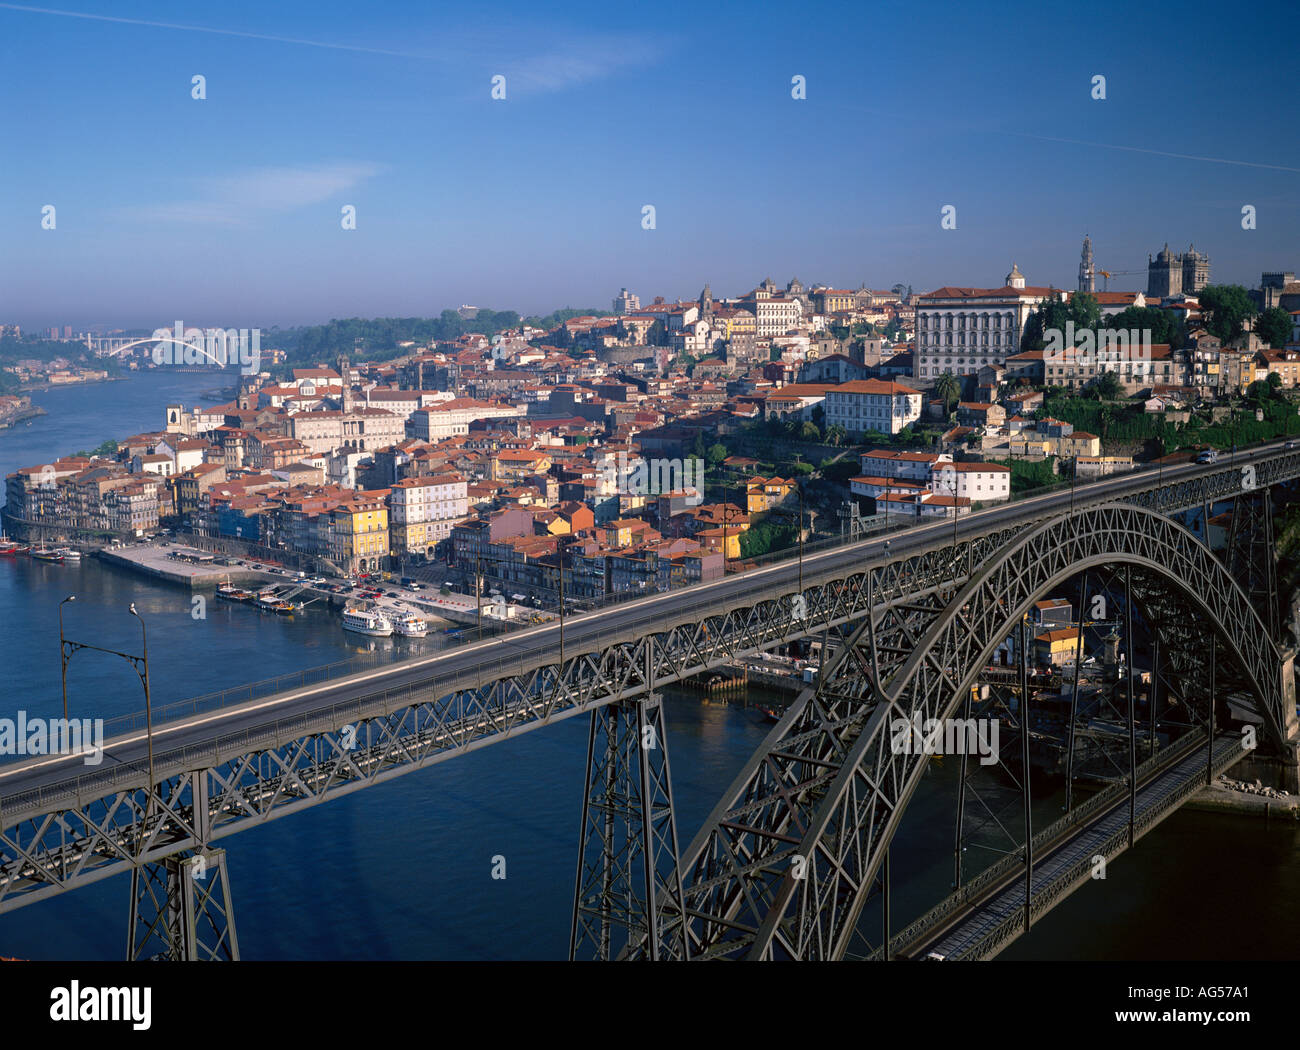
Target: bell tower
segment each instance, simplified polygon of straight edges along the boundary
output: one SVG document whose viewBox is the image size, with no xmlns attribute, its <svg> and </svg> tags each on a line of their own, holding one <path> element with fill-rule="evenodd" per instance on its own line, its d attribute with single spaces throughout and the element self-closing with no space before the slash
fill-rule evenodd
<svg viewBox="0 0 1300 1050">
<path fill-rule="evenodd" d="M 349 413 L 352 409 L 350 375 L 349 363 L 347 356 L 339 356 L 339 372 L 342 379 L 342 391 L 341 406 L 344 413 Z"/>
<path fill-rule="evenodd" d="M 1084 293 L 1095 294 L 1095 271 L 1092 247 L 1090 237 L 1086 235 L 1083 242 L 1079 272 L 1077 290 Z"/>
</svg>

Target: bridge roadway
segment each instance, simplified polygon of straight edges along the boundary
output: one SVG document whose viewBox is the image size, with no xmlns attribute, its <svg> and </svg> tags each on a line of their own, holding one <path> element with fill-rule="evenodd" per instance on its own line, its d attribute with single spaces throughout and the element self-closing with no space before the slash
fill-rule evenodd
<svg viewBox="0 0 1300 1050">
<path fill-rule="evenodd" d="M 1024 932 L 1025 885 L 1023 852 L 1019 850 L 972 879 L 959 894 L 949 898 L 891 940 L 891 955 L 896 958 L 990 959 Z M 1056 824 L 1035 836 L 1030 903 L 1032 924 L 1093 877 L 1094 859 L 1102 855 L 1108 863 L 1128 847 L 1129 795 L 1126 783 L 1117 783 L 1098 793 Z M 1187 801 L 1206 782 L 1207 762 L 1203 730 L 1189 735 L 1139 768 L 1134 811 L 1134 842 Z M 1214 776 L 1226 770 L 1248 754 L 1238 733 L 1224 732 L 1215 737 L 1213 763 Z"/>
<path fill-rule="evenodd" d="M 561 627 L 551 623 L 286 692 L 197 713 L 154 725 L 154 752 L 160 754 L 319 712 L 350 703 L 382 691 L 416 687 L 443 695 L 557 662 Z M 866 566 L 948 546 L 955 532 L 952 519 L 892 531 L 888 537 L 848 543 L 804 555 L 801 569 L 795 557 L 692 587 L 629 601 L 566 620 L 563 630 L 566 656 L 598 651 L 620 639 L 638 639 L 670 627 L 753 604 L 763 598 L 796 593 L 801 572 L 804 585 L 839 578 Z M 963 540 L 1027 524 L 1070 509 L 1122 500 L 1196 481 L 1183 494 L 1160 505 L 1169 512 L 1199 506 L 1203 498 L 1194 491 L 1240 492 L 1235 477 L 1244 465 L 1257 467 L 1260 486 L 1300 476 L 1300 454 L 1280 442 L 1222 456 L 1216 465 L 1191 464 L 1119 475 L 984 509 L 956 519 L 956 537 Z M 105 741 L 105 762 L 94 770 L 76 756 L 44 756 L 0 765 L 0 811 L 6 820 L 52 809 L 31 794 L 77 796 L 77 778 L 94 772 L 93 781 L 105 785 L 104 772 L 122 765 L 142 769 L 146 753 L 146 733 L 138 728 Z M 587 710 L 574 706 L 510 731 L 519 732 Z M 74 697 L 70 708 L 73 717 L 86 717 L 84 706 Z M 170 771 L 160 763 L 155 775 L 160 782 Z"/>
</svg>

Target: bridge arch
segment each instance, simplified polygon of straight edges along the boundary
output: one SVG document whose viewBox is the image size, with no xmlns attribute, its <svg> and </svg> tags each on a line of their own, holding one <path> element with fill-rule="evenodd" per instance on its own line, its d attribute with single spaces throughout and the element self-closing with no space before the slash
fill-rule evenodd
<svg viewBox="0 0 1300 1050">
<path fill-rule="evenodd" d="M 148 343 L 168 343 L 174 347 L 194 350 L 214 363 L 222 367 L 227 365 L 229 361 L 223 361 L 204 346 L 177 339 L 172 336 L 162 337 L 151 336 L 138 339 L 120 345 L 109 350 L 104 356 L 109 357 L 115 357 L 120 356 L 126 351 Z"/>
<path fill-rule="evenodd" d="M 1254 698 L 1268 740 L 1281 747 L 1295 734 L 1294 689 L 1286 682 L 1284 658 L 1245 593 L 1216 556 L 1182 525 L 1155 512 L 1123 503 L 1088 508 L 1049 519 L 1015 537 L 929 608 L 910 604 L 906 619 L 880 607 L 852 635 L 827 667 L 818 688 L 805 693 L 763 744 L 770 761 L 751 763 L 729 792 L 725 814 L 721 806 L 682 859 L 691 956 L 842 958 L 887 848 L 925 769 L 927 755 L 894 753 L 889 726 L 897 719 L 952 718 L 995 649 L 1040 599 L 1072 577 L 1099 566 L 1128 566 L 1179 597 L 1204 633 L 1214 632 Z M 890 667 L 880 661 L 881 651 L 909 653 Z"/>
</svg>

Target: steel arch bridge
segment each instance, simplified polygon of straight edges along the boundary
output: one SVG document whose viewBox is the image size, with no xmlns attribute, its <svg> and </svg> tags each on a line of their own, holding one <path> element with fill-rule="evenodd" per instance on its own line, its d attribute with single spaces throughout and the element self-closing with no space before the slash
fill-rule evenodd
<svg viewBox="0 0 1300 1050">
<path fill-rule="evenodd" d="M 136 339 L 112 348 L 102 356 L 109 357 L 116 357 L 121 356 L 127 351 L 148 343 L 165 343 L 175 347 L 193 350 L 207 358 L 214 364 L 225 367 L 228 363 L 202 345 L 186 342 L 170 335 L 165 337 L 152 336 Z"/>
<path fill-rule="evenodd" d="M 1125 566 L 1137 576 L 1132 598 L 1147 614 L 1179 674 L 1191 675 L 1214 637 L 1223 647 L 1256 705 L 1271 744 L 1285 750 L 1296 735 L 1295 700 L 1288 657 L 1279 650 L 1246 593 L 1209 549 L 1177 522 L 1132 504 L 1112 504 L 1057 517 L 1015 538 L 956 585 L 908 600 L 872 606 L 872 611 L 844 642 L 817 689 L 805 691 L 752 758 L 682 857 L 683 895 L 659 902 L 658 957 L 842 959 L 862 909 L 926 763 L 925 754 L 894 753 L 888 728 L 892 721 L 952 717 L 998 644 L 1016 629 L 1035 601 L 1071 577 L 1096 566 Z M 885 592 L 901 564 L 883 566 L 868 585 Z M 646 942 L 633 940 L 629 954 L 641 954 Z"/>
</svg>

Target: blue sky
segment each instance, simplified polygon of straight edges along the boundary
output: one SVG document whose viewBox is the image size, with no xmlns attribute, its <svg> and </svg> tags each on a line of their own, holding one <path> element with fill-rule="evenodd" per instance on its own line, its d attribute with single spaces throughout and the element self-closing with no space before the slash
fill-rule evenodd
<svg viewBox="0 0 1300 1050">
<path fill-rule="evenodd" d="M 726 5 L 570 3 L 541 13 L 534 4 L 243 2 L 200 5 L 58 0 L 58 7 L 0 2 L 0 323 L 153 326 L 171 321 L 237 327 L 314 323 L 334 317 L 431 314 L 464 303 L 534 313 L 564 306 L 606 306 L 622 285 L 648 297 L 740 294 L 766 276 L 848 286 L 999 284 L 1014 259 L 1031 282 L 1073 287 L 1083 233 L 1091 233 L 1100 267 L 1136 270 L 1165 242 L 1209 252 L 1215 280 L 1256 284 L 1261 270 L 1298 268 L 1300 148 L 1287 117 L 1296 71 L 1286 5 L 1254 4 L 1247 19 L 1229 5 L 1018 4 Z M 942 205 L 957 206 L 957 230 L 940 229 Z M 1106 75 L 1107 100 L 1090 98 L 1092 75 Z M 1241 205 L 1257 207 L 1257 229 L 1241 229 Z M 356 207 L 357 230 L 340 229 L 340 208 Z M 506 100 L 489 98 L 494 73 L 506 76 Z M 43 205 L 56 205 L 57 229 L 41 230 Z M 207 99 L 191 99 L 192 75 L 206 76 Z M 655 205 L 657 229 L 641 229 L 642 205 Z M 791 99 L 793 75 L 807 77 L 807 99 Z M 1114 278 L 1111 288 L 1144 287 L 1138 276 Z"/>
</svg>

